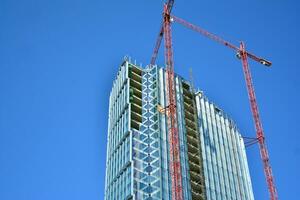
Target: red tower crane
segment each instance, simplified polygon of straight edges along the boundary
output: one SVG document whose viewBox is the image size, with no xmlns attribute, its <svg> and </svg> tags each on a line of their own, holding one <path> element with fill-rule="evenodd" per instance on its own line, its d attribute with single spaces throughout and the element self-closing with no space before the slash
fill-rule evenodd
<svg viewBox="0 0 300 200">
<path fill-rule="evenodd" d="M 182 200 L 183 198 L 182 188 L 182 184 L 180 160 L 180 151 L 178 130 L 177 121 L 176 100 L 174 80 L 174 72 L 173 57 L 171 28 L 170 13 L 172 4 L 165 4 L 164 8 L 163 17 L 163 29 L 165 49 L 165 57 L 167 76 L 167 86 L 168 106 L 167 110 L 168 126 L 168 134 L 170 157 L 169 156 L 170 161 L 169 163 L 171 179 L 172 189 L 172 200 Z M 160 39 L 159 43 L 162 41 Z M 158 48 L 156 53 L 157 55 Z M 159 35 L 162 36 L 162 34 Z"/>
<path fill-rule="evenodd" d="M 243 70 L 246 82 L 247 89 L 256 132 L 256 140 L 259 144 L 260 152 L 263 163 L 266 180 L 271 200 L 278 200 L 278 197 L 273 176 L 266 144 L 265 137 L 260 118 L 251 75 L 248 62 L 248 57 L 266 66 L 270 67 L 273 63 L 246 51 L 244 42 L 240 42 L 240 48 L 207 31 L 182 19 L 170 14 L 174 1 L 169 1 L 164 7 L 164 18 L 163 25 L 160 31 L 151 60 L 151 64 L 154 65 L 163 36 L 165 36 L 165 56 L 168 78 L 168 88 L 169 98 L 168 115 L 169 133 L 168 133 L 170 144 L 170 162 L 172 185 L 172 199 L 177 200 L 182 199 L 182 193 L 179 148 L 178 133 L 177 128 L 175 99 L 174 82 L 174 76 L 173 55 L 171 35 L 171 21 L 176 22 L 205 36 L 236 51 L 238 58 L 240 58 L 242 62 Z"/>
<path fill-rule="evenodd" d="M 266 175 L 266 180 L 271 200 L 277 200 L 278 198 L 271 167 L 267 148 L 265 140 L 265 137 L 261 122 L 257 103 L 253 84 L 248 62 L 248 57 L 266 66 L 270 67 L 272 64 L 271 62 L 266 60 L 246 51 L 245 45 L 242 41 L 239 48 L 217 36 L 212 34 L 205 30 L 186 21 L 175 16 L 171 16 L 172 20 L 205 36 L 232 49 L 236 51 L 238 58 L 240 58 L 242 62 L 243 70 L 246 82 L 249 100 L 255 126 L 256 134 L 256 138 L 258 142 L 260 150 L 261 157 L 263 162 L 265 177 Z"/>
</svg>

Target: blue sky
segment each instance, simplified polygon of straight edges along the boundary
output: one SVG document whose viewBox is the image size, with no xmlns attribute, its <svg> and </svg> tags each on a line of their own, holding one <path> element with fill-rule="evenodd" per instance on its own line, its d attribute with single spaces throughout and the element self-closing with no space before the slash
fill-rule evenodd
<svg viewBox="0 0 300 200">
<path fill-rule="evenodd" d="M 89 200 L 103 199 L 104 192 L 105 161 L 108 106 L 108 98 L 112 83 L 123 57 L 129 55 L 144 65 L 149 63 L 161 20 L 162 5 L 163 1 L 149 0 L 106 1 L 102 0 L 0 0 L 0 200 L 58 200 L 62 199 Z M 236 44 L 241 40 L 245 40 L 247 49 L 274 62 L 272 68 L 268 69 L 257 63 L 250 62 L 257 98 L 269 149 L 271 161 L 280 199 L 298 199 L 299 164 L 300 155 L 299 134 L 299 97 L 300 85 L 299 76 L 300 70 L 298 62 L 300 41 L 299 16 L 300 3 L 295 0 L 230 0 L 226 1 L 214 0 L 208 1 L 187 0 L 175 2 L 173 13 L 218 35 Z M 189 68 L 193 67 L 195 85 L 203 90 L 209 98 L 215 102 L 235 120 L 244 135 L 255 136 L 240 60 L 235 59 L 235 53 L 177 24 L 173 24 L 173 39 L 175 70 L 185 78 L 189 77 Z M 268 199 L 268 195 L 257 145 L 247 150 L 255 197 L 259 200 Z M 157 64 L 163 65 L 165 59 L 161 50 Z"/>
</svg>

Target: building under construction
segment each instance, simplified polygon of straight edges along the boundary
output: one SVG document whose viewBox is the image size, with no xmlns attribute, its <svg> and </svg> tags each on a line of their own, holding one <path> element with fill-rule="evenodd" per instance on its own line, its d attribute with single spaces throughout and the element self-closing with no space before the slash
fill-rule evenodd
<svg viewBox="0 0 300 200">
<path fill-rule="evenodd" d="M 168 74 L 166 69 L 154 65 L 150 65 L 144 68 L 138 66 L 126 58 L 120 66 L 117 77 L 113 83 L 109 101 L 109 111 L 106 170 L 105 200 L 170 200 L 175 198 L 172 186 L 172 169 L 170 169 L 171 150 L 170 139 L 168 135 L 169 128 L 168 121 L 168 108 L 170 104 L 168 96 Z M 174 82 L 176 117 L 176 128 L 178 135 L 179 157 L 178 168 L 180 177 L 176 177 L 179 182 L 183 200 L 250 200 L 254 199 L 248 167 L 244 142 L 240 132 L 234 122 L 226 113 L 207 98 L 202 91 L 195 91 L 191 83 L 175 73 Z"/>
</svg>

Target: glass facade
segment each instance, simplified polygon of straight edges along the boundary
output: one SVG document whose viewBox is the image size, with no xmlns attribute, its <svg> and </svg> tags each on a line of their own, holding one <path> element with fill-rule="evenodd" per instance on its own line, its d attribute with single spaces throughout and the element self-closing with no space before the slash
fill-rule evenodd
<svg viewBox="0 0 300 200">
<path fill-rule="evenodd" d="M 234 199 L 239 200 L 241 199 L 250 200 L 254 199 L 248 167 L 243 139 L 236 126 L 232 120 L 220 109 L 215 104 L 211 102 L 199 91 L 196 95 L 196 100 L 198 120 L 202 154 L 207 199 L 225 199 Z"/>
<path fill-rule="evenodd" d="M 167 90 L 166 86 L 167 74 L 164 69 L 156 66 L 139 67 L 126 59 L 120 67 L 112 88 L 109 101 L 109 112 L 107 146 L 105 200 L 170 200 L 172 196 L 171 189 L 171 181 L 169 171 L 169 151 L 167 117 L 166 113 L 159 112 L 158 107 L 164 108 L 168 105 Z M 204 96 L 202 92 L 195 93 L 188 82 L 176 74 L 175 81 L 176 101 L 178 128 L 180 143 L 180 156 L 182 176 L 183 194 L 185 200 L 227 200 L 254 200 L 243 140 L 234 122 L 221 110 Z"/>
<path fill-rule="evenodd" d="M 129 125 L 130 118 L 129 111 L 130 113 L 129 100 L 129 92 L 128 71 L 125 66 L 121 66 L 116 79 L 113 84 L 113 87 L 110 96 L 109 117 L 107 147 L 106 177 L 105 194 L 105 199 L 127 199 L 131 196 L 132 190 L 132 144 L 132 137 L 130 131 L 130 123 Z"/>
</svg>

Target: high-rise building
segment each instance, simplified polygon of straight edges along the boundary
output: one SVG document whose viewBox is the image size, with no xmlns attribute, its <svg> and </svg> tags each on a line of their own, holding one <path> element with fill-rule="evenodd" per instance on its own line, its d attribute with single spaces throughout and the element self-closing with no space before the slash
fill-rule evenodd
<svg viewBox="0 0 300 200">
<path fill-rule="evenodd" d="M 169 162 L 169 153 L 167 117 L 167 109 L 162 109 L 168 106 L 167 90 L 166 86 L 167 74 L 165 70 L 157 66 L 142 68 L 132 63 L 129 59 L 125 59 L 119 69 L 117 77 L 113 83 L 109 101 L 109 111 L 107 149 L 105 200 L 170 200 L 172 196 Z M 201 91 L 194 91 L 190 83 L 178 75 L 175 75 L 175 82 L 177 117 L 180 148 L 180 158 L 183 199 L 188 200 L 254 200 L 243 139 L 237 127 L 230 117 L 212 102 L 207 99 Z"/>
</svg>

